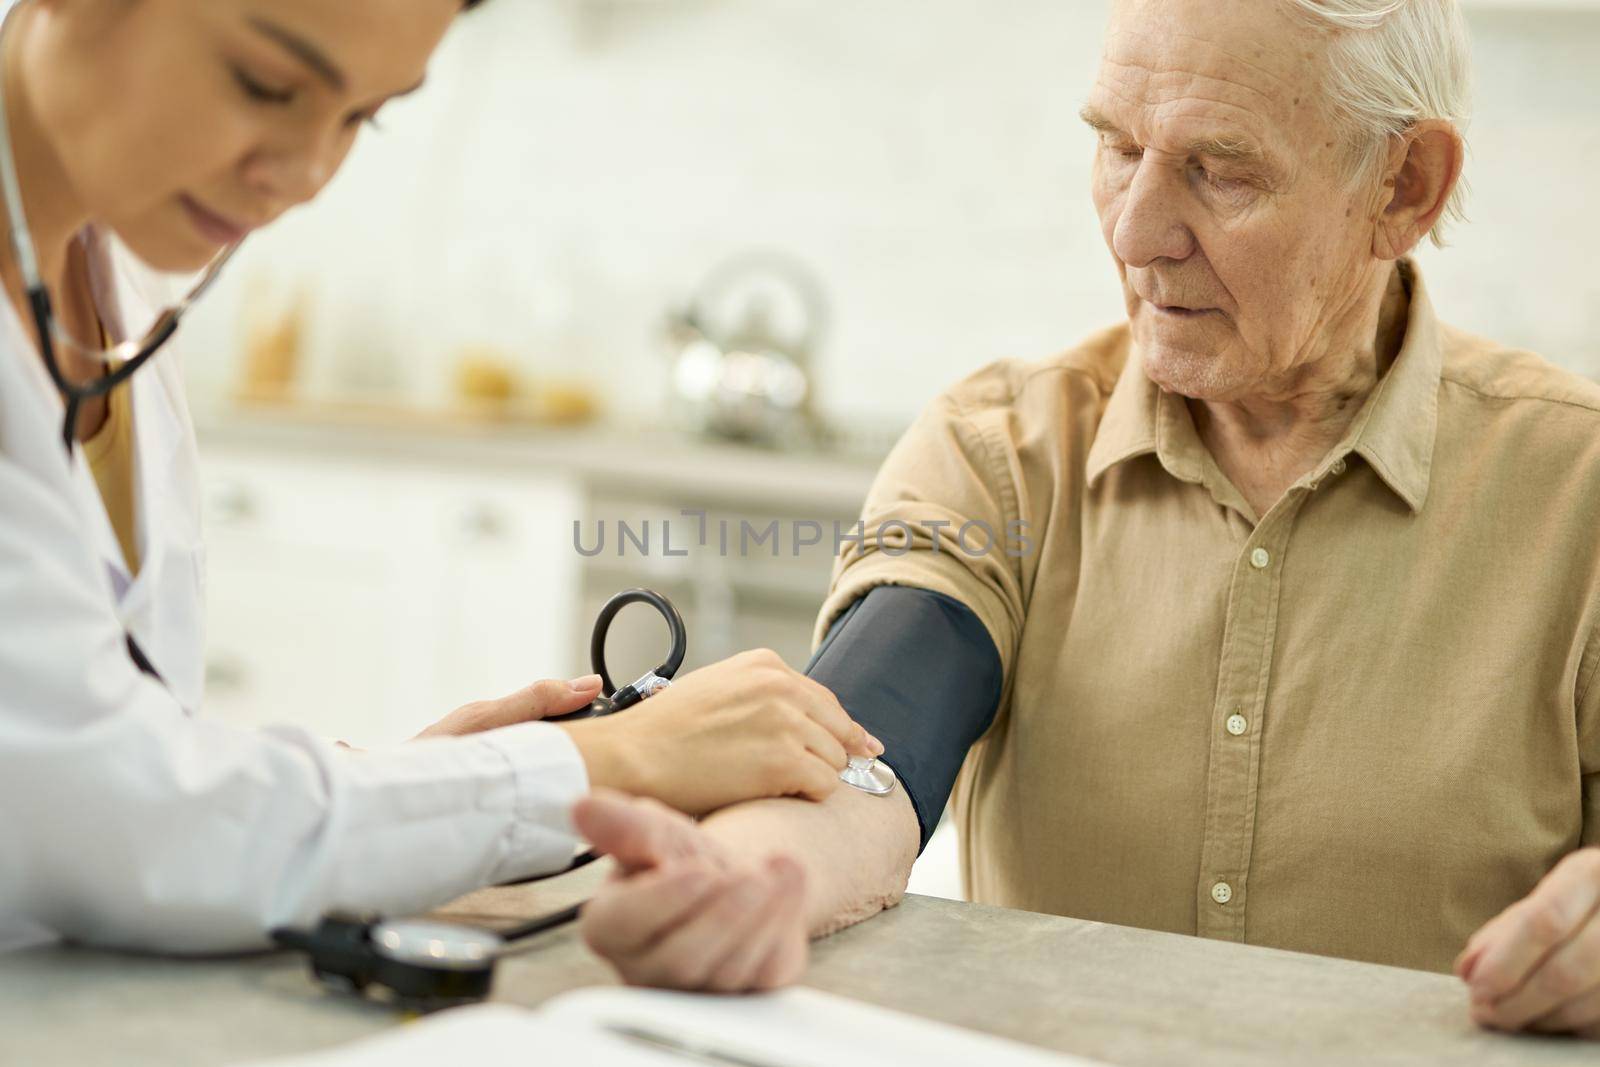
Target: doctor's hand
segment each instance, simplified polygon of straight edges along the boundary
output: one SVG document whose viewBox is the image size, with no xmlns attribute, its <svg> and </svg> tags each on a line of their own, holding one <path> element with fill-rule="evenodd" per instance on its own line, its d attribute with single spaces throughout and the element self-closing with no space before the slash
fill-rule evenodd
<svg viewBox="0 0 1600 1067">
<path fill-rule="evenodd" d="M 1574 1034 L 1600 1040 L 1600 848 L 1590 847 L 1569 854 L 1548 873 L 1528 896 L 1504 910 L 1472 935 L 1455 964 L 1455 973 L 1469 985 L 1473 1021 L 1492 1029 Z"/>
<path fill-rule="evenodd" d="M 645 701 L 613 716 L 556 724 L 569 733 L 585 761 L 591 785 L 654 798 L 690 815 L 701 815 L 741 801 L 786 795 L 822 800 L 840 785 L 837 776 L 851 755 L 877 756 L 884 747 L 848 716 L 830 690 L 788 667 L 776 653 L 763 650 L 743 653 L 691 673 Z"/>
<path fill-rule="evenodd" d="M 613 856 L 617 872 L 582 910 L 581 929 L 585 942 L 630 984 L 730 993 L 773 989 L 794 982 L 804 971 L 809 953 L 805 916 L 805 877 L 798 862 L 778 855 L 758 864 L 736 865 L 713 840 L 687 818 L 650 799 L 633 799 L 601 791 L 579 802 L 572 813 L 577 828 L 596 850 Z"/>
<path fill-rule="evenodd" d="M 592 702 L 599 695 L 602 685 L 600 676 L 593 674 L 568 681 L 542 680 L 504 698 L 466 704 L 419 734 L 417 738 L 466 735 L 576 711 Z"/>
</svg>

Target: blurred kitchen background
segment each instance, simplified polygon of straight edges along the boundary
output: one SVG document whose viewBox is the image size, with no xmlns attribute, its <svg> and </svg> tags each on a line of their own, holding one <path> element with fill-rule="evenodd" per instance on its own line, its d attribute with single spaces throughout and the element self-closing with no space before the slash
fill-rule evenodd
<svg viewBox="0 0 1600 1067">
<path fill-rule="evenodd" d="M 322 199 L 251 242 L 185 331 L 188 372 L 205 463 L 211 583 L 209 712 L 244 722 L 297 721 L 363 746 L 397 742 L 460 703 L 587 671 L 588 622 L 610 592 L 641 583 L 669 593 L 689 619 L 690 667 L 762 644 L 803 666 L 832 559 L 832 522 L 851 524 L 876 464 L 900 431 L 940 388 L 996 357 L 1044 357 L 1121 315 L 1120 296 L 1085 188 L 1092 139 L 1075 117 L 1095 71 L 1105 0 L 867 0 L 839 7 L 798 0 L 493 0 L 454 29 L 423 92 L 388 109 Z M 1479 75 L 1468 172 L 1472 221 L 1422 258 L 1444 318 L 1600 376 L 1600 217 L 1593 194 L 1600 169 L 1600 0 L 1468 0 Z M 659 660 L 666 632 L 644 608 L 612 640 L 613 673 L 630 679 Z M 945 835 L 919 866 L 914 888 L 956 895 L 952 839 Z M 650 551 L 618 550 L 617 520 L 652 527 Z M 777 519 L 781 541 L 738 553 L 741 519 L 759 532 Z M 794 550 L 795 522 L 823 524 L 822 544 Z M 708 513 L 708 545 L 697 544 L 684 508 Z M 730 553 L 718 550 L 717 520 L 731 521 Z"/>
</svg>

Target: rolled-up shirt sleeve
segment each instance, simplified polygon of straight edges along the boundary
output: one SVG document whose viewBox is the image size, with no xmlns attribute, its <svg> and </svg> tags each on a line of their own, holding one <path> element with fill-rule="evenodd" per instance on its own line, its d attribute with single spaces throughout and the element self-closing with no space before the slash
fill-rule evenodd
<svg viewBox="0 0 1600 1067">
<path fill-rule="evenodd" d="M 96 582 L 95 561 L 75 533 L 69 506 L 12 464 L 0 462 L 0 606 L 0 945 L 26 931 L 116 947 L 183 953 L 245 949 L 265 945 L 272 927 L 313 923 L 325 910 L 344 909 L 401 914 L 427 909 L 484 884 L 560 868 L 577 846 L 567 812 L 588 786 L 582 759 L 563 730 L 532 722 L 472 737 L 423 740 L 386 751 L 351 753 L 297 727 L 251 730 L 189 717 L 161 685 L 131 664 L 117 618 Z"/>
<path fill-rule="evenodd" d="M 1600 684 L 1600 631 L 1600 606 L 1593 612 L 1595 620 L 1580 659 L 1575 697 L 1576 735 L 1577 741 L 1582 812 L 1581 846 L 1600 846 Z"/>
<path fill-rule="evenodd" d="M 998 428 L 985 425 L 991 411 L 972 412 L 954 395 L 948 394 L 935 400 L 898 442 L 878 474 L 866 502 L 856 540 L 843 538 L 830 590 L 818 619 L 814 641 L 820 644 L 839 615 L 876 586 L 906 586 L 941 593 L 967 606 L 982 622 L 997 650 L 1008 685 L 1024 615 L 1020 560 L 1032 550 L 1027 517 L 1019 508 L 1017 463 Z"/>
</svg>

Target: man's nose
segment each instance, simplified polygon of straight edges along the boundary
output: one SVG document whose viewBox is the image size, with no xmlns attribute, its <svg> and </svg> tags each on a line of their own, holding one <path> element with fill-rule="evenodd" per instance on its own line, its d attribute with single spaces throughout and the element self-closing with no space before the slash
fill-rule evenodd
<svg viewBox="0 0 1600 1067">
<path fill-rule="evenodd" d="M 1182 189 L 1177 185 L 1182 175 L 1174 176 L 1168 168 L 1155 165 L 1147 160 L 1141 162 L 1131 181 L 1112 235 L 1112 246 L 1116 255 L 1126 266 L 1138 268 L 1147 266 L 1159 259 L 1182 261 L 1193 253 L 1195 246 L 1194 235 L 1182 219 Z"/>
</svg>

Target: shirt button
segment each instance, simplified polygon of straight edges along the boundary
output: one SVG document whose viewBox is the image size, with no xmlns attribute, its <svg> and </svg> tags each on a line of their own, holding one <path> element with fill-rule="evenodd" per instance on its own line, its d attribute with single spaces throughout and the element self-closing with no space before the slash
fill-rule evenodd
<svg viewBox="0 0 1600 1067">
<path fill-rule="evenodd" d="M 1346 469 L 1346 463 L 1342 458 L 1336 460 L 1329 469 L 1329 473 L 1335 476 L 1342 475 Z"/>
<path fill-rule="evenodd" d="M 1231 735 L 1239 736 L 1245 733 L 1248 727 L 1248 723 L 1245 717 L 1236 713 L 1226 719 L 1226 729 Z"/>
<path fill-rule="evenodd" d="M 1264 547 L 1257 547 L 1252 552 L 1250 556 L 1250 563 L 1256 570 L 1264 569 L 1270 564 L 1271 558 L 1269 553 Z"/>
<path fill-rule="evenodd" d="M 1225 882 L 1219 881 L 1212 886 L 1211 893 L 1212 898 L 1219 904 L 1226 904 L 1232 899 L 1232 890 L 1230 885 Z"/>
</svg>

